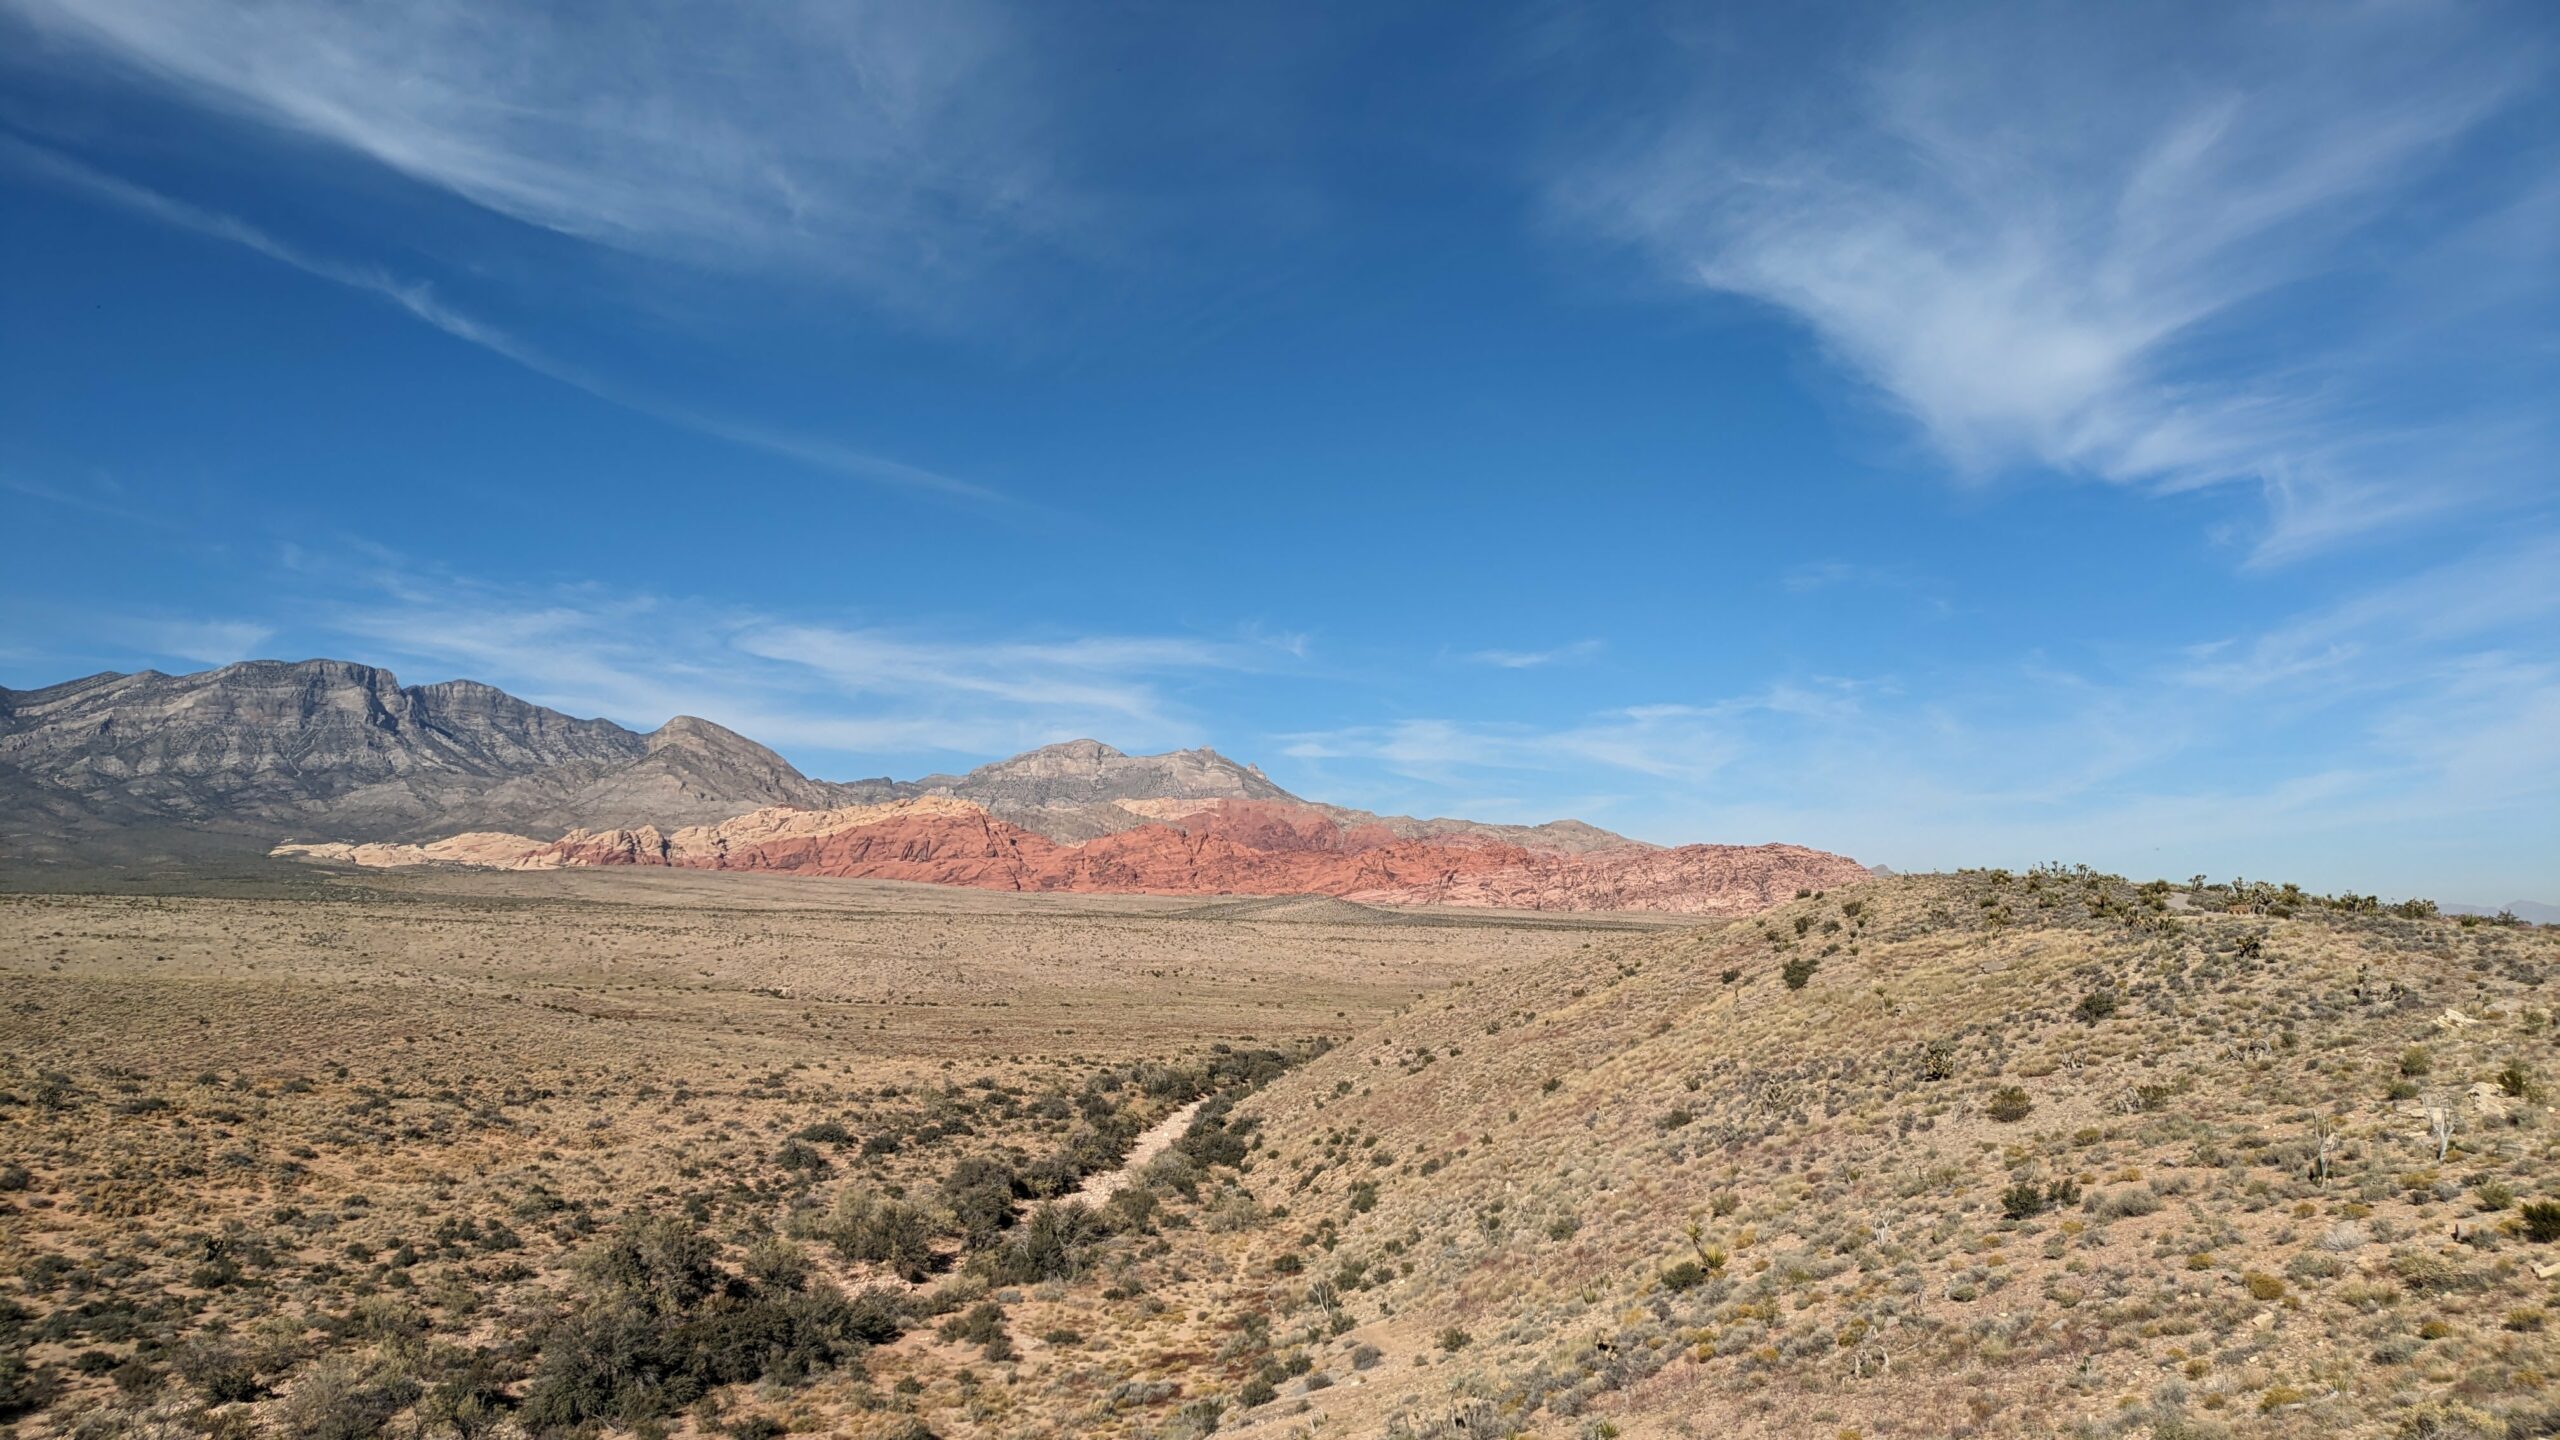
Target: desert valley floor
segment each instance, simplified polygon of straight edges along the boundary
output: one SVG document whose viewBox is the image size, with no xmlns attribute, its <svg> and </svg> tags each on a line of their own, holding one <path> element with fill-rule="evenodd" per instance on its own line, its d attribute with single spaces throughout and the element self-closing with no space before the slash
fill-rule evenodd
<svg viewBox="0 0 2560 1440">
<path fill-rule="evenodd" d="M 1739 919 L 1372 908 L 1339 900 L 1025 896 L 885 883 L 674 871 L 273 868 L 183 894 L 0 895 L 0 1426 L 35 1435 L 1207 1436 L 2540 1435 L 2560 1421 L 2550 993 L 2560 954 L 2551 931 L 2061 870 L 1879 879 Z"/>
</svg>

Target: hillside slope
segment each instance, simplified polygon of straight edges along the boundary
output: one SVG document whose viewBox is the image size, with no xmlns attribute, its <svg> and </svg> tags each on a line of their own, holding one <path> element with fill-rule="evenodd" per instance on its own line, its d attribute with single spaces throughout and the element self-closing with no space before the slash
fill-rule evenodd
<svg viewBox="0 0 2560 1440">
<path fill-rule="evenodd" d="M 1248 1223 L 1173 1234 L 1161 1259 L 1131 1263 L 1117 1286 L 1217 1324 L 1131 1343 L 1205 1346 L 1220 1324 L 1266 1337 L 1186 1375 L 1187 1395 L 1229 1395 L 1222 1435 L 2547 1435 L 2560 1417 L 2560 1327 L 2550 1322 L 2560 1250 L 2560 1196 L 2550 981 L 2560 977 L 2560 934 L 2323 906 L 2284 892 L 2186 894 L 2060 871 L 1901 878 L 1792 902 L 1756 920 L 1591 948 L 1578 959 L 1480 978 L 1332 1051 L 1239 1107 L 1228 1131 L 1250 1139 Z M 1026 1305 L 1018 1326 L 1133 1324 L 1117 1307 L 1078 1319 Z M 1254 1372 L 1319 1376 L 1255 1393 Z"/>
</svg>

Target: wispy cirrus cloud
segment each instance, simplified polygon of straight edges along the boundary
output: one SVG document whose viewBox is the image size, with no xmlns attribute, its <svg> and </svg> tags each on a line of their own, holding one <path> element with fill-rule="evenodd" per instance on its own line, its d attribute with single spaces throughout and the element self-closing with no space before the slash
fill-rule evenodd
<svg viewBox="0 0 2560 1440">
<path fill-rule="evenodd" d="M 365 548 L 357 565 L 309 550 L 291 552 L 287 565 L 315 595 L 297 628 L 307 643 L 327 645 L 441 678 L 458 675 L 487 681 L 544 704 L 648 729 L 679 713 L 702 716 L 794 753 L 824 752 L 844 761 L 943 755 L 990 758 L 1058 740 L 1090 736 L 1133 747 L 1197 743 L 1201 724 L 1176 691 L 1295 666 L 1300 643 L 1241 631 L 1222 634 L 994 633 L 959 626 L 830 624 L 678 596 L 590 584 L 544 586 L 494 582 L 411 565 L 391 552 Z"/>
<path fill-rule="evenodd" d="M 305 274 L 385 300 L 420 322 L 535 373 L 626 409 L 685 429 L 843 477 L 977 501 L 1004 499 L 984 486 L 819 437 L 796 434 L 650 397 L 559 357 L 446 301 L 432 284 L 375 266 L 338 261 L 295 245 L 236 216 L 191 204 L 100 170 L 69 155 L 0 134 L 0 163 L 165 225 L 231 243 Z"/>
<path fill-rule="evenodd" d="M 1069 225 L 1073 206 L 1050 166 L 1030 55 L 992 10 L 971 0 L 917 7 L 786 2 L 745 8 L 686 0 L 534 10 L 474 0 L 419 4 L 268 0 L 209 6 L 174 0 L 6 0 L 1 6 L 67 59 L 80 57 L 202 106 L 359 156 L 517 221 L 623 250 L 724 268 L 782 266 L 852 284 L 893 305 L 1009 244 Z"/>
<path fill-rule="evenodd" d="M 1539 650 L 1489 649 L 1468 652 L 1462 658 L 1471 663 L 1513 670 L 1534 669 L 1589 659 L 1602 651 L 1605 643 L 1595 638 L 1586 638 L 1562 646 Z"/>
<path fill-rule="evenodd" d="M 31 641 L 6 647 L 11 656 L 47 666 L 46 683 L 65 677 L 50 658 L 64 636 L 76 636 L 91 652 L 104 651 L 120 656 L 119 665 L 217 666 L 256 657 L 277 633 L 275 626 L 258 620 L 210 614 L 185 614 L 140 607 L 121 609 L 68 605 L 55 598 L 0 597 L 0 631 Z"/>
<path fill-rule="evenodd" d="M 2513 443 L 2519 429 L 2548 438 L 2549 351 L 2515 343 L 2518 304 L 2549 314 L 2560 291 L 2553 239 L 2519 240 L 2514 220 L 2550 209 L 2551 150 L 2486 137 L 2520 113 L 2548 116 L 2549 44 L 2521 43 L 2500 6 L 2200 7 L 2103 12 L 2077 7 L 1955 5 L 1918 11 L 1900 28 L 1841 27 L 1876 44 L 1822 60 L 1828 82 L 1769 96 L 1752 46 L 1668 44 L 1670 105 L 1577 152 L 1552 189 L 1564 214 L 1642 249 L 1679 283 L 1763 303 L 1799 321 L 1965 475 L 2038 467 L 2174 494 L 2234 483 L 2257 486 L 2266 502 L 2257 558 L 2282 559 L 2445 509 L 2496 498 L 2532 479 L 2536 446 Z M 2446 365 L 2480 378 L 2448 392 L 2425 378 Z"/>
</svg>

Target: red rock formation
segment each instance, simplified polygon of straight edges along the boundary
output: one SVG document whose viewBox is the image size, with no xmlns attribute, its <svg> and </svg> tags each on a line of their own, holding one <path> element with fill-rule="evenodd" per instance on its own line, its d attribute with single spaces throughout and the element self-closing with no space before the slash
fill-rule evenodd
<svg viewBox="0 0 2560 1440">
<path fill-rule="evenodd" d="M 1791 897 L 1798 888 L 1826 888 L 1866 878 L 1865 868 L 1844 857 L 1790 845 L 1534 850 L 1483 835 L 1406 835 L 1379 824 L 1346 824 L 1313 807 L 1258 799 L 1216 800 L 1174 818 L 1063 844 L 952 798 L 930 797 L 838 810 L 764 809 L 708 826 L 573 831 L 549 845 L 526 841 L 518 854 L 491 850 L 502 837 L 476 836 L 467 861 L 516 868 L 635 865 L 897 880 L 1003 890 L 1206 895 L 1322 894 L 1384 904 L 1440 904 L 1547 910 L 1635 910 L 1706 915 L 1746 914 Z M 435 848 L 381 846 L 332 857 L 370 864 L 416 863 Z"/>
</svg>

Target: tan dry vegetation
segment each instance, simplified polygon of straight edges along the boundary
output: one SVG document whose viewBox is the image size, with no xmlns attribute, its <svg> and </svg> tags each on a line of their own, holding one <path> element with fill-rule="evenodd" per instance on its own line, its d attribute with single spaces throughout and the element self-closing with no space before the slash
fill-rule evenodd
<svg viewBox="0 0 2560 1440">
<path fill-rule="evenodd" d="M 327 902 L 8 901 L 0 955 L 15 1001 L 0 1131 L 30 1171 L 4 1216 L 28 1357 L 59 1397 L 28 1433 L 469 1434 L 562 1431 L 567 1382 L 682 1361 L 692 1379 L 634 1381 L 598 1433 L 994 1437 L 1980 1436 L 2534 1436 L 2560 1429 L 2560 1136 L 2549 1111 L 2560 934 L 2332 906 L 2279 890 L 2173 889 L 2062 870 L 1884 880 L 1721 925 L 1582 928 L 1528 917 L 1391 916 L 1330 901 L 1072 900 L 676 875 L 420 875 Z M 1067 1197 L 1196 1102 L 1178 1138 L 1083 1205 Z M 971 1155 L 998 1159 L 1014 1185 L 972 1230 Z M 899 1250 L 901 1223 L 931 1231 L 924 1255 Z M 361 1423 L 320 1426 L 317 1395 Z M 1322 1035 L 1324 1053 L 1257 1054 Z"/>
<path fill-rule="evenodd" d="M 1265 1320 L 1275 1350 L 1334 1382 L 1227 1415 L 1220 1433 L 1277 1436 L 2545 1435 L 2560 1427 L 2560 1336 L 2544 1319 L 2560 1288 L 2560 1189 L 2549 981 L 2560 972 L 2560 934 L 2327 908 L 2275 894 L 2183 893 L 2058 871 L 1900 879 L 1812 898 L 1716 930 L 1598 944 L 1570 960 L 1473 978 L 1278 1081 L 1239 1107 L 1260 1128 L 1250 1190 L 1274 1220 L 1231 1242 L 1185 1236 L 1165 1262 L 1253 1278 L 1179 1299 Z"/>
<path fill-rule="evenodd" d="M 1527 963 L 1613 932 L 1606 921 L 1380 915 L 1358 907 L 1009 896 L 884 884 L 613 872 L 435 872 L 337 877 L 308 898 L 0 896 L 0 1426 L 24 1434 L 484 1434 L 523 1429 L 548 1347 L 599 1311 L 613 1260 L 644 1254 L 662 1281 L 674 1250 L 713 1289 L 683 1312 L 711 1369 L 632 1400 L 622 1428 L 680 1433 L 748 1424 L 764 1413 L 837 1414 L 856 1433 L 902 1434 L 987 1389 L 929 1329 L 864 1352 L 981 1294 L 948 1183 L 964 1158 L 994 1161 L 1016 1215 L 1108 1168 L 1149 1126 L 1484 966 Z M 918 1287 L 844 1240 L 853 1199 L 910 1205 L 929 1229 Z M 898 1394 L 893 1371 L 930 1372 L 931 1390 Z M 677 1227 L 631 1238 L 645 1216 Z"/>
</svg>

